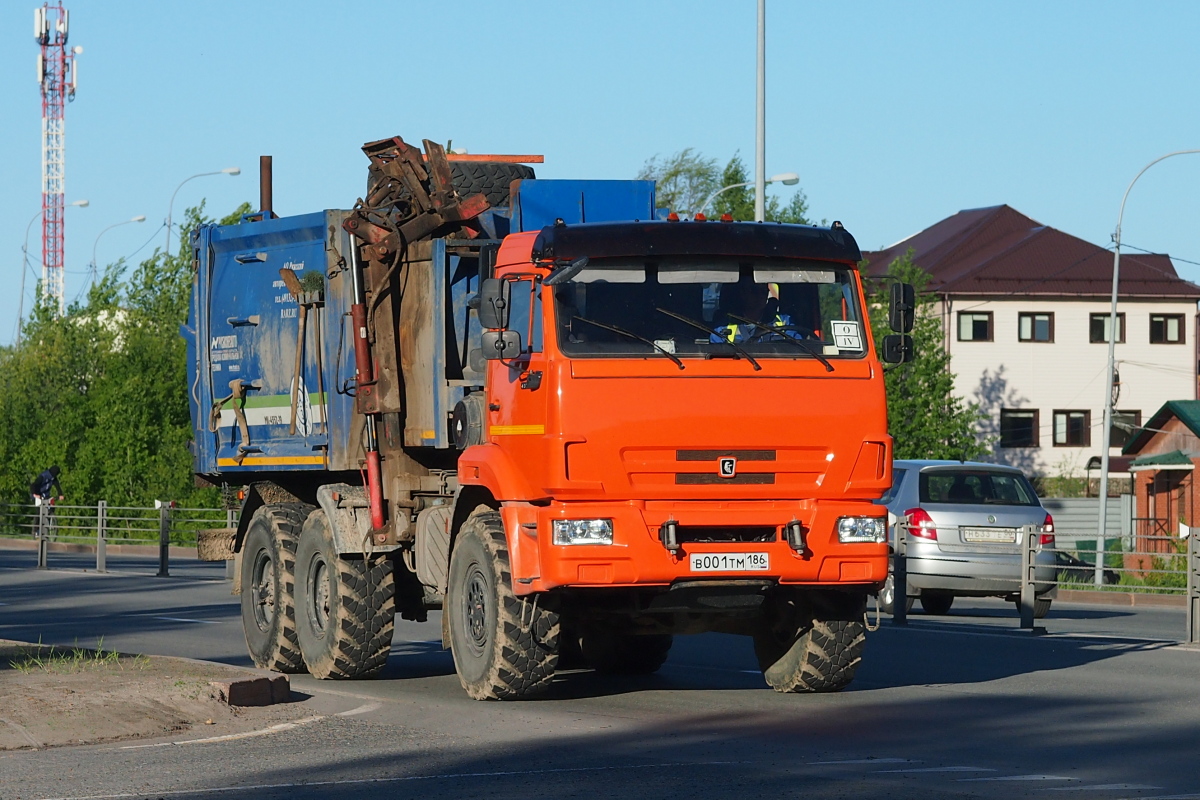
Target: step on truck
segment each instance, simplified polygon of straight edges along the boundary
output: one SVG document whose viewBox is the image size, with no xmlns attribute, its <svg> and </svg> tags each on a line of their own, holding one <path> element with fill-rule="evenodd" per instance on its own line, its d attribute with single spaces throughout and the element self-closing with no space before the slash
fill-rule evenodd
<svg viewBox="0 0 1200 800">
<path fill-rule="evenodd" d="M 422 151 L 397 137 L 364 145 L 369 164 L 366 193 L 352 208 L 277 218 L 268 206 L 233 225 L 200 227 L 191 240 L 196 273 L 186 337 L 196 476 L 202 482 L 237 490 L 242 502 L 239 527 L 225 532 L 250 655 L 261 668 L 341 679 L 374 677 L 389 658 L 395 616 L 421 622 L 440 609 L 441 634 L 466 693 L 477 699 L 526 698 L 544 691 L 559 670 L 582 668 L 643 675 L 661 668 L 676 635 L 715 631 L 750 636 L 766 682 L 780 692 L 835 692 L 850 683 L 864 651 L 866 600 L 889 572 L 884 508 L 873 503 L 891 483 L 882 365 L 867 320 L 857 242 L 844 228 L 679 219 L 656 208 L 653 182 L 540 180 L 518 159 L 465 160 L 426 140 Z M 892 361 L 911 356 L 911 337 L 890 334 L 880 347 Z M 912 317 L 900 290 L 890 309 L 902 328 Z"/>
</svg>

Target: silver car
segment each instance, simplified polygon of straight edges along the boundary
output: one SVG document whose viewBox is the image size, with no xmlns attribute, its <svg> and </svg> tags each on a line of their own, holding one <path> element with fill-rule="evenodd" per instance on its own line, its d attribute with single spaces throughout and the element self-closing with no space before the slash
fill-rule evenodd
<svg viewBox="0 0 1200 800">
<path fill-rule="evenodd" d="M 1056 594 L 1053 520 L 1040 503 L 1035 491 L 1020 469 L 993 464 L 955 461 L 903 460 L 893 462 L 893 485 L 878 502 L 887 506 L 893 538 L 896 520 L 907 520 L 907 610 L 918 597 L 925 612 L 932 614 L 947 614 L 955 597 L 999 596 L 1019 603 L 1021 563 L 1022 525 L 1042 526 L 1041 543 L 1035 562 L 1036 591 L 1035 618 L 1045 617 Z M 891 614 L 895 599 L 891 575 L 879 596 L 883 610 Z"/>
</svg>

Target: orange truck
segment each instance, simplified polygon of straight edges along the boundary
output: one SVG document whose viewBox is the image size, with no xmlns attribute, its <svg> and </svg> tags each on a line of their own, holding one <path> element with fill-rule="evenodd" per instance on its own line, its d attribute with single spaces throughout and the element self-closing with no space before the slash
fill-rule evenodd
<svg viewBox="0 0 1200 800">
<path fill-rule="evenodd" d="M 226 531 L 250 654 L 261 667 L 332 679 L 377 675 L 389 656 L 395 616 L 422 621 L 439 609 L 442 634 L 466 693 L 479 700 L 537 695 L 566 667 L 645 675 L 663 666 L 675 635 L 717 631 L 751 636 L 765 681 L 778 691 L 837 691 L 851 682 L 865 646 L 865 602 L 889 574 L 885 508 L 874 503 L 891 483 L 891 462 L 882 367 L 867 319 L 857 243 L 844 228 L 679 219 L 656 209 L 651 181 L 538 181 L 522 158 L 456 159 L 426 140 L 424 153 L 397 137 L 364 146 L 371 163 L 366 196 L 351 209 L 278 219 L 267 208 L 238 225 L 204 227 L 194 237 L 197 271 L 188 338 L 198 479 L 243 488 L 239 528 Z M 877 344 L 889 361 L 911 358 L 911 290 L 897 285 L 889 312 L 898 333 Z"/>
</svg>

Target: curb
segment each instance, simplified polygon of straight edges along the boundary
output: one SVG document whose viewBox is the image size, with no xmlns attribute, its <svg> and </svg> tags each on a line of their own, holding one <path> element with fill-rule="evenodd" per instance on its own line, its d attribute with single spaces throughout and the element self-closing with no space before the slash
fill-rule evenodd
<svg viewBox="0 0 1200 800">
<path fill-rule="evenodd" d="M 217 692 L 217 699 L 231 706 L 264 706 L 287 702 L 291 699 L 289 675 L 272 671 L 176 656 L 150 655 L 146 657 L 164 661 L 174 661 L 207 667 L 219 667 L 224 670 L 236 670 L 246 673 L 245 677 L 213 680 L 208 683 Z M 20 645 L 38 647 L 37 643 L 0 638 L 0 644 Z M 41 647 L 54 647 L 42 643 Z M 79 648 L 83 650 L 93 650 L 93 648 Z"/>
<path fill-rule="evenodd" d="M 1072 590 L 1061 589 L 1061 584 L 1057 596 L 1057 601 L 1108 606 L 1149 607 L 1169 607 L 1186 608 L 1187 602 L 1185 597 L 1177 595 L 1098 591 Z"/>
</svg>

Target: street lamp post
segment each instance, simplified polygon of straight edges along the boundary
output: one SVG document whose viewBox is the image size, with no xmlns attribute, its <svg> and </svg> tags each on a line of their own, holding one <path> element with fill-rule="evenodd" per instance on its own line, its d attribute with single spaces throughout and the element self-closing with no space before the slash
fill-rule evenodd
<svg viewBox="0 0 1200 800">
<path fill-rule="evenodd" d="M 714 192 L 706 198 L 698 213 L 705 213 L 712 202 L 721 194 L 732 189 L 756 186 L 756 208 L 764 193 L 763 189 L 758 188 L 758 180 L 728 185 Z M 762 182 L 763 185 L 778 182 L 787 185 L 796 185 L 799 181 L 799 174 L 792 172 L 778 174 Z"/>
<path fill-rule="evenodd" d="M 26 274 L 28 270 L 28 236 L 33 223 L 42 216 L 43 211 L 39 210 L 31 219 L 27 225 L 22 250 L 23 254 L 21 288 L 15 340 L 19 344 L 20 333 L 23 316 L 23 304 Z M 84 208 L 90 205 L 89 201 L 85 199 L 71 202 L 68 206 Z"/>
<path fill-rule="evenodd" d="M 170 256 L 170 241 L 172 224 L 173 204 L 178 191 L 188 182 L 196 178 L 224 174 L 232 176 L 236 176 L 240 174 L 240 168 L 232 167 L 216 171 L 195 174 L 187 178 L 178 185 L 172 195 L 169 205 L 168 216 L 166 222 L 166 236 L 165 255 Z"/>
<path fill-rule="evenodd" d="M 1126 201 L 1135 183 L 1150 168 L 1161 161 L 1174 156 L 1200 153 L 1200 149 L 1188 149 L 1169 153 L 1153 160 L 1140 170 L 1128 186 L 1121 200 L 1117 224 L 1113 235 L 1114 255 L 1112 279 L 1111 304 L 1108 331 L 1108 353 L 1102 437 L 1101 471 L 1099 492 L 1100 502 L 1097 538 L 1097 554 L 1095 568 L 1095 584 L 1100 587 L 1103 583 L 1103 543 L 1106 535 L 1108 486 L 1113 408 L 1112 388 L 1115 370 L 1115 346 L 1120 258 L 1121 230 Z"/>
<path fill-rule="evenodd" d="M 757 75 L 756 98 L 756 147 L 755 180 L 756 191 L 755 206 L 755 222 L 765 221 L 765 183 L 770 182 L 764 180 L 765 174 L 765 0 L 759 0 L 757 12 Z"/>
<path fill-rule="evenodd" d="M 134 223 L 140 223 L 146 220 L 145 215 L 138 215 L 126 220 L 112 224 L 101 231 L 94 240 L 92 258 L 90 264 L 91 282 L 94 286 L 97 275 L 97 262 L 96 251 L 99 240 L 106 232 L 114 228 L 125 224 Z"/>
</svg>

